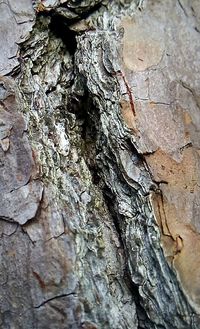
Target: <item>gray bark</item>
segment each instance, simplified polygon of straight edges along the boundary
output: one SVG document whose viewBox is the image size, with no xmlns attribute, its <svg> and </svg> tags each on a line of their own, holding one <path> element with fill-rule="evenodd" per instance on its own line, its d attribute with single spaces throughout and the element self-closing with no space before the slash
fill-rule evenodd
<svg viewBox="0 0 200 329">
<path fill-rule="evenodd" d="M 0 208 L 0 320 L 1 328 L 40 329 L 136 329 L 196 329 L 200 327 L 200 306 L 199 287 L 200 271 L 199 204 L 200 188 L 199 166 L 200 94 L 199 90 L 200 44 L 200 8 L 198 0 L 159 1 L 155 0 L 133 1 L 68 0 L 21 1 L 7 0 L 0 3 L 0 37 L 2 48 L 0 56 L 0 187 L 1 191 Z"/>
</svg>

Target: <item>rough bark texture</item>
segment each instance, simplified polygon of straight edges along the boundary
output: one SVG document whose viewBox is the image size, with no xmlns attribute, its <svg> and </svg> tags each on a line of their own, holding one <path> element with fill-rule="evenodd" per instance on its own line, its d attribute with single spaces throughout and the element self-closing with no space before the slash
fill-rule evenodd
<svg viewBox="0 0 200 329">
<path fill-rule="evenodd" d="M 200 325 L 200 236 L 199 212 L 200 204 L 200 148 L 199 144 L 200 130 L 200 81 L 199 77 L 200 57 L 200 6 L 198 0 L 152 0 L 136 1 L 64 0 L 24 1 L 5 0 L 0 3 L 0 38 L 2 49 L 0 56 L 0 218 L 0 327 L 7 329 L 82 329 L 198 329 Z"/>
</svg>

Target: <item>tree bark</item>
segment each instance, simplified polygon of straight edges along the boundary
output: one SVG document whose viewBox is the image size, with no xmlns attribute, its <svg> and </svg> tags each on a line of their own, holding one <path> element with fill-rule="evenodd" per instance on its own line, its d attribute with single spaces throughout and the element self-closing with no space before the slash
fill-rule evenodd
<svg viewBox="0 0 200 329">
<path fill-rule="evenodd" d="M 0 56 L 0 187 L 1 191 L 0 208 L 0 284 L 0 328 L 31 329 L 143 329 L 198 329 L 200 325 L 200 300 L 199 291 L 200 269 L 199 207 L 200 191 L 200 147 L 199 143 L 200 119 L 200 82 L 199 78 L 200 56 L 200 8 L 198 0 L 138 0 L 118 0 L 112 1 L 90 0 L 64 0 L 22 1 L 6 0 L 0 3 L 0 38 L 2 49 Z"/>
</svg>

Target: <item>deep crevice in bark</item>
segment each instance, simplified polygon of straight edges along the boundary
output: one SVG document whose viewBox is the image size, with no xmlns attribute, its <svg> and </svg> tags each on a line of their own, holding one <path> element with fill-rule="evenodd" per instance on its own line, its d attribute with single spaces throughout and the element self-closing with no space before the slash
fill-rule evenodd
<svg viewBox="0 0 200 329">
<path fill-rule="evenodd" d="M 122 231 L 120 225 L 120 221 L 118 217 L 119 217 L 116 210 L 115 209 L 116 198 L 112 193 L 110 189 L 106 186 L 103 189 L 103 193 L 104 199 L 108 209 L 109 213 L 111 217 L 116 231 L 120 242 L 121 247 L 125 253 L 124 242 L 122 236 Z"/>
<path fill-rule="evenodd" d="M 82 153 L 85 160 L 90 171 L 93 183 L 95 185 L 100 186 L 102 181 L 99 169 L 97 165 L 96 158 L 98 154 L 97 146 L 96 145 L 99 128 L 99 123 L 100 117 L 98 113 L 98 109 L 96 108 L 92 99 L 88 91 L 84 86 L 86 82 L 84 77 L 79 76 L 78 79 L 79 83 L 84 90 L 83 96 L 78 96 L 75 91 L 72 95 L 70 101 L 70 109 L 67 109 L 76 115 L 77 125 L 80 121 L 80 135 L 82 142 Z M 74 89 L 78 88 L 76 85 Z"/>
<path fill-rule="evenodd" d="M 58 15 L 53 14 L 51 18 L 51 22 L 49 26 L 50 30 L 56 37 L 61 38 L 66 47 L 70 54 L 71 55 L 73 56 L 76 50 L 77 45 L 76 38 L 76 34 L 74 31 L 70 30 L 66 21 L 67 20 Z"/>
<path fill-rule="evenodd" d="M 153 328 L 154 328 L 154 324 L 149 318 L 147 315 L 146 311 L 142 305 L 141 300 L 140 294 L 139 293 L 139 289 L 137 285 L 132 281 L 129 270 L 130 269 L 126 268 L 124 278 L 127 285 L 131 293 L 134 297 L 134 299 L 136 306 L 136 310 L 138 321 L 138 328 L 136 329 L 145 329 L 147 324 Z"/>
</svg>

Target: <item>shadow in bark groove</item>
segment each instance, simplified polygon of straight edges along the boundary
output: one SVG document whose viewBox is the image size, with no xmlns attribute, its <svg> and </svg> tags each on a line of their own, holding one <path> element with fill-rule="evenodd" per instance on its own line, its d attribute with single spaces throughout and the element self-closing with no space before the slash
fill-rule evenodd
<svg viewBox="0 0 200 329">
<path fill-rule="evenodd" d="M 49 27 L 52 32 L 56 37 L 61 38 L 66 47 L 70 54 L 71 55 L 73 56 L 76 50 L 77 46 L 76 38 L 76 34 L 74 31 L 70 30 L 67 23 L 65 19 L 64 19 L 58 15 L 54 15 L 53 13 Z"/>
<path fill-rule="evenodd" d="M 93 184 L 97 186 L 97 185 L 101 185 L 101 180 L 100 171 L 98 167 L 96 162 L 96 158 L 98 155 L 98 150 L 96 145 L 97 143 L 97 138 L 98 132 L 100 128 L 99 126 L 100 118 L 98 110 L 93 103 L 93 101 L 90 96 L 87 89 L 85 89 L 83 96 L 77 96 L 75 92 L 70 101 L 70 107 L 69 111 L 76 115 L 77 122 L 80 126 L 80 132 L 82 143 L 82 153 L 85 161 L 91 174 Z M 81 84 L 81 89 L 86 83 L 84 77 L 79 77 L 79 81 L 78 84 Z"/>
</svg>

